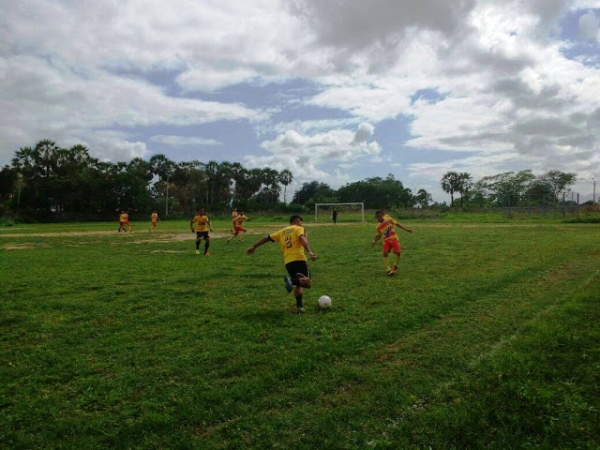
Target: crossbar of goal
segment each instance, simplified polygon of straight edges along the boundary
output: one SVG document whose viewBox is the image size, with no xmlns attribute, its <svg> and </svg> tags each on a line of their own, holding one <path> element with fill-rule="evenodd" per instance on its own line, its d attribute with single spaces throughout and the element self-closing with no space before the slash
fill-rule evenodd
<svg viewBox="0 0 600 450">
<path fill-rule="evenodd" d="M 358 213 L 360 211 L 361 222 L 365 222 L 364 213 L 364 202 L 347 202 L 345 203 L 315 203 L 315 222 L 318 223 L 318 215 L 319 207 L 325 207 L 323 206 L 334 207 L 340 209 L 350 206 L 351 207 L 356 207 Z"/>
</svg>

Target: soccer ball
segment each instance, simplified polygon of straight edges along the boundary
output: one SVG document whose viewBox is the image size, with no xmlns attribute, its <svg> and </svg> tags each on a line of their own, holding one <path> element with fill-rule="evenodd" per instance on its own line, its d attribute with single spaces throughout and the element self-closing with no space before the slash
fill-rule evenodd
<svg viewBox="0 0 600 450">
<path fill-rule="evenodd" d="M 325 295 L 323 295 L 318 299 L 318 303 L 321 308 L 326 309 L 331 307 L 332 305 L 332 301 L 330 297 Z"/>
</svg>

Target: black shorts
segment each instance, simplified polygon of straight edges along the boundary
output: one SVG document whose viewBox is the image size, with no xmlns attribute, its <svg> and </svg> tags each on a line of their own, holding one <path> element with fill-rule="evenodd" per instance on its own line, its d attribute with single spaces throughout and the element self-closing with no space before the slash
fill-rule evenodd
<svg viewBox="0 0 600 450">
<path fill-rule="evenodd" d="M 207 231 L 197 231 L 196 233 L 197 239 L 200 239 L 204 237 L 204 239 L 209 239 L 209 232 Z"/>
<path fill-rule="evenodd" d="M 298 285 L 297 278 L 298 273 L 306 277 L 310 278 L 310 270 L 308 265 L 306 261 L 293 261 L 285 265 L 293 285 Z"/>
</svg>

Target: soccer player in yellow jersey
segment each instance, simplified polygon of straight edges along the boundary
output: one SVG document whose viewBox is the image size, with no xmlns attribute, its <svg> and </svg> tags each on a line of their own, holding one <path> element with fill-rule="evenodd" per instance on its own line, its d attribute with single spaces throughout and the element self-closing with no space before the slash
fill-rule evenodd
<svg viewBox="0 0 600 450">
<path fill-rule="evenodd" d="M 157 227 L 157 223 L 159 219 L 159 216 L 156 210 L 155 209 L 151 215 L 151 228 L 148 230 L 151 232 L 155 232 Z"/>
<path fill-rule="evenodd" d="M 241 233 L 245 233 L 247 230 L 242 226 L 243 222 L 247 220 L 252 220 L 245 216 L 244 211 L 240 211 L 233 221 L 234 230 L 233 231 L 233 235 L 226 240 L 228 244 L 233 238 L 238 236 L 240 232 Z M 243 242 L 243 238 L 241 235 L 238 241 Z"/>
<path fill-rule="evenodd" d="M 208 250 L 210 243 L 209 231 L 213 231 L 211 223 L 209 217 L 205 213 L 204 208 L 199 208 L 196 215 L 192 219 L 190 223 L 191 233 L 196 232 L 196 254 L 200 254 L 200 244 L 203 238 L 205 242 L 204 247 L 204 256 L 210 256 Z"/>
<path fill-rule="evenodd" d="M 398 227 L 412 234 L 412 229 L 407 228 L 385 213 L 385 210 L 380 210 L 376 212 L 376 217 L 378 222 L 376 230 L 376 235 L 370 247 L 374 247 L 377 241 L 383 237 L 383 255 L 384 263 L 386 267 L 388 276 L 393 275 L 397 270 L 399 261 L 401 254 L 401 248 L 398 236 L 395 231 L 395 227 Z M 389 253 L 393 251 L 395 257 L 394 265 L 390 265 L 389 260 Z"/>
<path fill-rule="evenodd" d="M 127 231 L 125 227 L 125 223 L 126 219 L 125 211 L 122 210 L 119 216 L 119 225 L 118 232 L 124 231 L 123 232 Z"/>
<path fill-rule="evenodd" d="M 258 241 L 246 251 L 247 255 L 251 255 L 255 252 L 256 248 L 268 242 L 278 242 L 284 258 L 284 264 L 290 277 L 284 277 L 285 286 L 288 292 L 294 291 L 298 313 L 304 312 L 303 303 L 303 289 L 311 287 L 312 283 L 310 277 L 310 273 L 305 250 L 312 261 L 316 259 L 316 254 L 311 250 L 305 230 L 303 226 L 303 219 L 298 215 L 292 215 L 289 221 L 290 225 L 275 232 L 263 238 Z"/>
</svg>

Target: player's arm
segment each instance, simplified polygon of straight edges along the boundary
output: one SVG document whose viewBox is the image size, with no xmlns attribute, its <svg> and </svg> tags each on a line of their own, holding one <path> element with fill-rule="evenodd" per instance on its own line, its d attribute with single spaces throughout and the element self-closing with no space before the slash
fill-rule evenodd
<svg viewBox="0 0 600 450">
<path fill-rule="evenodd" d="M 195 223 L 193 218 L 190 222 L 190 227 L 192 234 L 195 231 L 194 226 Z"/>
<path fill-rule="evenodd" d="M 261 239 L 247 249 L 246 254 L 248 255 L 252 255 L 255 251 L 257 247 L 261 246 L 266 243 L 271 242 L 273 242 L 269 235 L 268 236 Z"/>
<path fill-rule="evenodd" d="M 374 247 L 377 241 L 379 241 L 382 236 L 382 234 L 378 232 L 373 240 L 371 244 L 371 247 Z"/>
<path fill-rule="evenodd" d="M 398 227 L 410 233 L 412 233 L 412 230 L 404 226 L 398 222 L 396 221 L 394 221 L 394 224 Z"/>
<path fill-rule="evenodd" d="M 310 246 L 307 238 L 306 235 L 299 235 L 299 240 L 302 246 L 306 251 L 311 259 L 311 260 L 315 260 L 316 259 L 316 255 L 310 248 Z"/>
<path fill-rule="evenodd" d="M 207 221 L 208 227 L 209 225 L 209 229 L 212 233 L 213 230 L 212 225 L 210 219 Z"/>
</svg>

